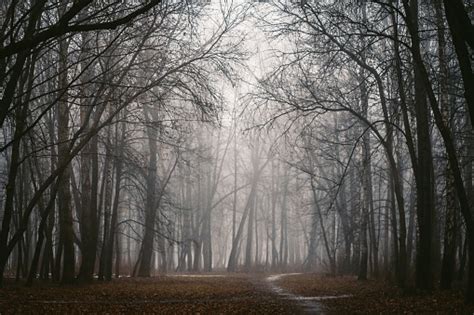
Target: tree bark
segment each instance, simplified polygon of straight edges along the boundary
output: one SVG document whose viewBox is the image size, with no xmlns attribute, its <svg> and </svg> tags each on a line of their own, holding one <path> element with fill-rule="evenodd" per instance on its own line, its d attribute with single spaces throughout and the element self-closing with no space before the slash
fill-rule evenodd
<svg viewBox="0 0 474 315">
<path fill-rule="evenodd" d="M 468 49 L 468 45 L 471 49 L 471 54 L 474 47 L 474 26 L 472 25 L 472 21 L 467 12 L 462 0 L 443 0 L 444 4 L 444 10 L 457 57 L 464 85 L 464 95 L 470 117 L 471 127 L 474 122 L 474 75 L 471 62 L 471 55 Z"/>
<path fill-rule="evenodd" d="M 444 245 L 441 270 L 441 276 L 440 287 L 443 289 L 450 289 L 454 278 L 456 261 L 457 217 L 457 202 L 455 193 L 454 180 L 451 168 L 447 162 L 444 172 L 445 172 L 446 201 L 445 216 Z M 448 96 L 448 67 L 446 57 L 446 41 L 444 29 L 443 8 L 442 0 L 434 0 L 433 3 L 435 9 L 436 17 L 438 45 L 439 71 L 439 88 L 440 92 L 439 99 L 440 104 L 446 125 L 453 130 L 450 120 L 450 112 Z"/>
<path fill-rule="evenodd" d="M 82 248 L 81 263 L 78 279 L 84 282 L 91 282 L 93 278 L 97 251 L 98 232 L 97 199 L 92 196 L 97 194 L 97 190 L 93 190 L 92 168 L 93 158 L 95 144 L 91 140 L 80 153 L 80 179 L 81 201 L 77 206 L 78 208 Z M 82 49 L 81 54 L 86 62 L 81 63 L 84 70 L 82 77 L 81 97 L 82 101 L 80 111 L 81 126 L 83 126 L 85 132 L 89 132 L 89 120 L 92 114 L 94 107 L 92 103 L 92 88 L 91 83 L 93 75 L 90 65 L 88 65 L 89 59 L 92 55 L 91 38 L 90 34 L 84 33 L 82 36 Z"/>
<path fill-rule="evenodd" d="M 158 131 L 155 126 L 148 125 L 147 130 L 149 149 L 148 165 L 147 169 L 146 184 L 145 218 L 145 230 L 141 249 L 142 255 L 138 272 L 138 276 L 143 277 L 149 277 L 151 274 L 151 269 L 153 248 L 155 233 L 156 205 L 156 195 L 157 191 L 156 187 L 157 177 L 157 143 Z M 155 117 L 150 113 L 145 113 L 149 125 L 151 119 L 147 116 Z"/>
<path fill-rule="evenodd" d="M 109 232 L 107 237 L 105 246 L 107 247 L 105 259 L 105 280 L 109 281 L 112 279 L 113 267 L 113 263 L 114 243 L 117 237 L 116 232 L 118 220 L 122 177 L 123 161 L 123 149 L 125 145 L 125 124 L 121 122 L 121 132 L 116 127 L 116 141 L 114 165 L 115 171 L 115 177 L 114 195 L 111 215 Z"/>
<path fill-rule="evenodd" d="M 63 252 L 63 262 L 61 282 L 69 284 L 74 282 L 75 274 L 75 259 L 73 222 L 70 186 L 71 166 L 68 166 L 59 177 L 58 201 L 60 230 L 60 236 L 62 240 Z M 62 39 L 59 44 L 59 78 L 58 89 L 62 95 L 58 105 L 58 146 L 59 164 L 66 163 L 63 160 L 69 156 L 69 109 L 67 87 L 67 56 L 68 44 L 66 39 Z"/>
</svg>

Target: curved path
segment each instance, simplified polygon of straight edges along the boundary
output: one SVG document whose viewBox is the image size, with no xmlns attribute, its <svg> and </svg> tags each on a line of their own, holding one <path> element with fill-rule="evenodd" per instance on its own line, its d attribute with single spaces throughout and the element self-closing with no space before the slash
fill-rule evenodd
<svg viewBox="0 0 474 315">
<path fill-rule="evenodd" d="M 283 277 L 295 275 L 299 275 L 301 273 L 289 273 L 285 274 L 280 274 L 272 275 L 266 278 L 267 284 L 271 291 L 275 293 L 284 299 L 292 300 L 297 302 L 302 309 L 304 313 L 311 314 L 325 314 L 324 310 L 324 306 L 319 302 L 317 298 L 307 297 L 296 295 L 290 292 L 285 290 L 281 287 L 276 284 L 277 280 L 281 279 Z"/>
<path fill-rule="evenodd" d="M 336 298 L 344 296 L 329 297 L 325 296 L 313 297 L 305 297 L 289 292 L 279 285 L 279 278 L 298 274 L 281 274 L 266 276 L 259 274 L 178 274 L 149 278 L 125 278 L 115 279 L 110 282 L 95 282 L 91 284 L 72 286 L 59 286 L 46 282 L 40 282 L 32 287 L 26 287 L 10 284 L 8 288 L 0 288 L 0 314 L 7 313 L 69 313 L 73 312 L 86 313 L 154 313 L 165 314 L 188 313 L 197 313 L 206 314 L 210 313 L 299 314 L 325 314 L 326 312 L 321 300 L 331 298 Z"/>
</svg>

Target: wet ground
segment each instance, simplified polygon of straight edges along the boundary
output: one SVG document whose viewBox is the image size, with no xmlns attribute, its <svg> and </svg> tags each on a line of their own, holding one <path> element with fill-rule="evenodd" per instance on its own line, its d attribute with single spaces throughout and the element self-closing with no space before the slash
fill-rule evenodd
<svg viewBox="0 0 474 315">
<path fill-rule="evenodd" d="M 84 313 L 123 314 L 355 314 L 375 314 L 396 313 L 415 314 L 422 313 L 431 314 L 470 313 L 474 309 L 464 306 L 461 291 L 448 291 L 436 292 L 431 295 L 406 295 L 396 288 L 382 281 L 371 280 L 363 282 L 358 281 L 353 277 L 327 277 L 316 274 L 276 274 L 272 275 L 256 274 L 177 274 L 150 278 L 122 278 L 107 282 L 95 282 L 89 285 L 62 286 L 48 283 L 36 283 L 31 289 L 8 281 L 0 291 L 0 314 L 80 314 Z"/>
<path fill-rule="evenodd" d="M 458 289 L 448 290 L 435 290 L 431 293 L 421 292 L 409 287 L 405 290 L 401 290 L 389 282 L 379 279 L 374 279 L 359 281 L 353 276 L 344 276 L 334 277 L 311 273 L 307 274 L 296 274 L 279 277 L 274 283 L 285 292 L 289 292 L 299 300 L 317 302 L 324 314 L 474 314 L 474 305 L 469 306 L 464 303 L 463 288 L 462 284 L 456 284 Z"/>
<path fill-rule="evenodd" d="M 323 314 L 328 313 L 324 306 L 320 301 L 325 299 L 332 298 L 342 298 L 346 297 L 345 295 L 341 296 L 308 296 L 298 295 L 293 293 L 289 290 L 284 288 L 277 283 L 282 279 L 287 277 L 298 276 L 302 274 L 296 273 L 291 273 L 287 274 L 278 274 L 269 276 L 265 279 L 270 290 L 275 293 L 281 298 L 292 302 L 297 304 L 303 313 L 310 314 Z"/>
<path fill-rule="evenodd" d="M 225 275 L 206 274 L 192 275 L 187 274 L 148 278 L 121 278 L 106 283 L 96 282 L 90 285 L 60 286 L 54 284 L 40 283 L 31 288 L 26 288 L 20 285 L 8 284 L 0 291 L 0 314 L 44 314 L 48 313 L 63 314 L 96 313 L 121 314 L 270 314 L 304 314 L 306 310 L 295 300 L 281 297 L 267 282 L 264 275 L 243 275 L 239 274 Z"/>
</svg>

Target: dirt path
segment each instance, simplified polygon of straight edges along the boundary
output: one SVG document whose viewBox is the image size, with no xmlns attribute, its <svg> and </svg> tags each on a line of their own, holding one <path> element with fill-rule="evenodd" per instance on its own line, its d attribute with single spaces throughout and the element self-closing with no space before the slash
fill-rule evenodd
<svg viewBox="0 0 474 315">
<path fill-rule="evenodd" d="M 331 277 L 315 274 L 278 274 L 274 275 L 254 274 L 215 274 L 183 274 L 144 278 L 122 278 L 107 282 L 97 282 L 87 285 L 62 286 L 46 282 L 36 283 L 31 289 L 7 279 L 4 287 L 0 289 L 0 314 L 112 314 L 288 314 L 369 314 L 392 313 L 396 310 L 400 313 L 418 314 L 449 313 L 474 314 L 474 308 L 464 305 L 461 291 L 437 291 L 430 295 L 407 295 L 395 287 L 382 281 L 370 280 L 362 282 L 353 277 Z"/>
<path fill-rule="evenodd" d="M 324 304 L 323 312 L 333 314 L 385 314 L 389 313 L 412 314 L 474 314 L 474 308 L 464 304 L 462 292 L 458 290 L 437 290 L 430 294 L 419 292 L 405 292 L 387 281 L 370 279 L 365 281 L 358 281 L 356 276 L 344 276 L 334 277 L 313 273 L 286 275 L 275 275 L 273 283 L 285 292 L 289 292 L 296 297 Z"/>
<path fill-rule="evenodd" d="M 190 314 L 230 314 L 328 314 L 326 306 L 330 300 L 352 297 L 352 295 L 329 290 L 307 291 L 301 290 L 310 287 L 314 280 L 307 284 L 306 275 L 294 273 L 269 275 L 259 274 L 173 274 L 150 278 L 122 278 L 107 282 L 96 282 L 86 285 L 61 286 L 49 283 L 38 283 L 30 289 L 18 284 L 10 283 L 0 290 L 0 314 L 27 313 L 103 313 Z M 324 288 L 320 282 L 317 287 Z"/>
<path fill-rule="evenodd" d="M 270 276 L 265 279 L 270 290 L 275 293 L 282 298 L 287 300 L 294 301 L 301 307 L 303 313 L 308 314 L 317 314 L 321 315 L 326 313 L 323 305 L 319 302 L 320 298 L 316 297 L 306 297 L 292 293 L 286 290 L 279 286 L 276 282 L 284 277 L 296 275 L 300 275 L 300 273 L 289 273 L 287 274 L 278 274 Z"/>
</svg>

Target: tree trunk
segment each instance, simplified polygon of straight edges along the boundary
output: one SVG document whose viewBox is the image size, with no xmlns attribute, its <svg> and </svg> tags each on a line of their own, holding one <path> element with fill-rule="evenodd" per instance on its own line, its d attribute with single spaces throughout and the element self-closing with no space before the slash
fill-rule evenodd
<svg viewBox="0 0 474 315">
<path fill-rule="evenodd" d="M 415 67 L 414 72 L 415 94 L 415 110 L 417 126 L 418 176 L 416 176 L 417 201 L 418 243 L 416 261 L 416 285 L 418 289 L 429 290 L 433 289 L 434 266 L 433 248 L 434 226 L 434 178 L 432 178 L 433 171 L 429 117 L 429 111 L 428 107 L 425 87 L 422 80 L 419 68 Z M 414 50 L 420 51 L 420 45 L 418 33 L 418 0 L 411 0 L 410 6 L 413 28 L 412 46 Z"/>
<path fill-rule="evenodd" d="M 288 184 L 289 180 L 288 175 L 288 168 L 285 168 L 285 173 L 283 177 L 282 190 L 281 212 L 280 215 L 280 266 L 284 272 L 286 268 L 288 263 L 288 212 L 287 206 L 288 190 Z"/>
<path fill-rule="evenodd" d="M 107 252 L 109 249 L 107 245 L 108 237 L 110 230 L 111 215 L 112 183 L 113 178 L 112 173 L 111 166 L 112 154 L 110 146 L 110 130 L 107 136 L 107 141 L 105 151 L 105 161 L 104 161 L 102 181 L 100 191 L 100 199 L 99 203 L 101 206 L 100 212 L 103 212 L 103 222 L 102 241 L 102 245 L 99 268 L 99 272 L 98 276 L 99 280 L 105 280 L 106 266 L 106 261 L 108 254 Z"/>
<path fill-rule="evenodd" d="M 474 122 L 474 75 L 471 61 L 472 59 L 472 50 L 474 50 L 474 29 L 471 18 L 469 16 L 462 0 L 443 0 L 444 4 L 444 9 L 450 32 L 458 60 L 464 86 L 464 94 L 468 111 L 470 115 L 471 127 Z M 471 53 L 470 53 L 468 47 L 470 45 Z"/>
<path fill-rule="evenodd" d="M 145 219 L 145 231 L 142 244 L 142 255 L 138 272 L 138 276 L 143 277 L 149 277 L 151 274 L 151 269 L 153 248 L 155 233 L 156 205 L 156 195 L 157 191 L 156 187 L 157 177 L 157 143 L 158 131 L 156 127 L 149 125 L 147 129 L 149 149 L 149 157 L 147 170 L 146 183 Z M 145 113 L 146 117 L 151 113 Z M 151 123 L 149 119 L 147 123 Z"/>
<path fill-rule="evenodd" d="M 331 275 L 335 275 L 336 271 L 336 267 L 335 258 L 332 254 L 325 227 L 320 207 L 318 202 L 319 202 L 316 192 L 316 188 L 313 177 L 311 177 L 311 185 L 313 200 L 313 208 L 315 213 L 317 214 L 324 242 L 324 244 L 326 252 L 329 262 L 330 269 L 330 273 Z"/>
<path fill-rule="evenodd" d="M 451 168 L 446 162 L 445 170 L 446 202 L 445 215 L 444 246 L 441 270 L 441 278 L 440 285 L 442 289 L 450 289 L 454 277 L 456 260 L 457 218 L 457 202 L 455 192 L 454 180 Z M 439 98 L 440 104 L 446 124 L 449 128 L 453 129 L 450 120 L 450 112 L 448 96 L 448 67 L 446 57 L 446 42 L 444 30 L 444 25 L 442 4 L 442 0 L 434 0 L 434 4 L 436 16 L 438 44 L 439 72 L 440 77 L 439 82 L 440 93 Z"/>
<path fill-rule="evenodd" d="M 245 253 L 245 258 L 244 269 L 248 272 L 251 270 L 252 266 L 252 253 L 253 239 L 254 227 L 253 229 L 255 210 L 255 195 L 257 194 L 252 194 L 252 198 L 250 202 L 250 207 L 249 216 L 247 226 L 247 241 Z"/>
<path fill-rule="evenodd" d="M 92 196 L 97 194 L 97 190 L 93 190 L 92 176 L 93 166 L 93 153 L 97 154 L 94 149 L 95 144 L 91 141 L 83 149 L 80 154 L 80 179 L 81 201 L 77 206 L 79 214 L 79 224 L 81 236 L 82 252 L 82 258 L 78 278 L 82 282 L 91 282 L 93 278 L 97 251 L 98 232 L 97 199 Z M 83 104 L 88 102 L 92 102 L 92 92 L 91 82 L 93 75 L 91 68 L 88 64 L 88 59 L 92 54 L 91 41 L 92 39 L 90 34 L 86 32 L 81 34 L 82 38 L 81 54 L 86 60 L 81 65 L 84 70 L 82 77 L 81 97 L 82 101 L 80 112 L 81 125 L 87 133 L 89 130 L 89 123 L 94 107 L 92 104 Z"/>
<path fill-rule="evenodd" d="M 60 229 L 60 238 L 62 239 L 63 253 L 62 257 L 63 262 L 61 283 L 74 283 L 75 271 L 74 235 L 70 185 L 71 168 L 69 165 L 59 177 L 58 201 Z M 69 156 L 69 112 L 68 95 L 66 91 L 68 83 L 67 74 L 67 68 L 68 44 L 66 39 L 61 39 L 59 45 L 59 78 L 58 89 L 62 95 L 58 105 L 58 160 L 58 164 L 65 163 L 62 161 Z"/>
<path fill-rule="evenodd" d="M 271 262 L 272 269 L 275 269 L 279 263 L 278 258 L 278 251 L 276 247 L 276 204 L 278 193 L 277 189 L 277 185 L 275 177 L 279 175 L 279 167 L 275 172 L 274 161 L 272 161 L 271 182 L 272 187 L 271 196 L 271 238 L 272 264 Z"/>
<path fill-rule="evenodd" d="M 115 169 L 115 179 L 114 196 L 112 206 L 112 211 L 111 215 L 109 232 L 107 236 L 106 243 L 103 245 L 107 247 L 105 259 L 105 270 L 104 275 L 106 280 L 110 281 L 112 279 L 113 267 L 113 263 L 114 243 L 116 239 L 116 232 L 118 220 L 120 199 L 121 185 L 123 162 L 123 148 L 125 144 L 125 124 L 122 122 L 121 127 L 120 136 L 119 132 L 117 127 L 115 134 L 116 134 L 115 161 L 114 165 Z"/>
<path fill-rule="evenodd" d="M 258 158 L 252 162 L 253 168 L 253 174 L 250 191 L 244 210 L 242 216 L 239 226 L 237 230 L 235 239 L 232 243 L 231 251 L 228 262 L 227 269 L 228 272 L 234 272 L 237 270 L 238 254 L 242 235 L 244 226 L 246 221 L 251 207 L 251 203 L 254 197 L 253 196 L 256 192 L 257 187 L 259 179 L 265 167 L 271 159 L 269 159 L 261 166 L 259 167 Z"/>
</svg>

